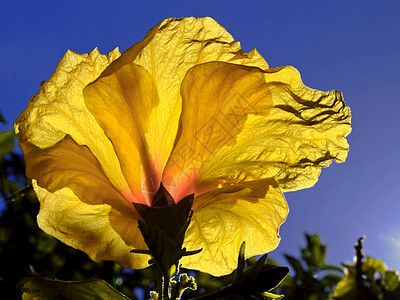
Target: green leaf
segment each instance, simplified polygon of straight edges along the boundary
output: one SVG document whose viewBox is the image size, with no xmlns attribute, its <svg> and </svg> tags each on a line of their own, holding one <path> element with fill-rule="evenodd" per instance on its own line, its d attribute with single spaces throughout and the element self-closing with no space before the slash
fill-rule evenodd
<svg viewBox="0 0 400 300">
<path fill-rule="evenodd" d="M 346 277 L 341 280 L 337 285 L 334 291 L 334 293 L 331 297 L 331 299 L 339 300 L 359 300 L 358 296 L 357 287 L 356 277 L 355 266 L 353 265 L 344 265 L 346 268 Z"/>
<path fill-rule="evenodd" d="M 272 299 L 281 299 L 285 296 L 283 295 L 279 295 L 268 292 L 264 292 L 263 295 L 265 297 Z"/>
<path fill-rule="evenodd" d="M 254 265 L 247 267 L 244 271 L 245 243 L 242 243 L 238 257 L 238 271 L 232 284 L 224 288 L 194 299 L 231 299 L 229 300 L 238 299 L 266 299 L 266 297 L 275 299 L 279 299 L 281 295 L 276 295 L 270 292 L 280 284 L 289 273 L 289 269 L 286 267 L 282 267 L 269 264 L 264 264 L 267 258 L 267 254 L 263 255 Z"/>
<path fill-rule="evenodd" d="M 245 266 L 245 252 L 246 242 L 244 241 L 241 245 L 239 252 L 238 259 L 238 264 L 236 272 L 235 280 L 241 276 L 244 270 Z"/>
<path fill-rule="evenodd" d="M 264 292 L 268 292 L 277 287 L 289 273 L 289 269 L 286 267 L 278 267 L 271 265 L 263 265 L 261 269 L 254 267 L 252 267 L 243 272 L 241 276 L 237 281 L 233 283 L 233 286 L 236 290 L 237 294 L 244 296 L 248 295 L 252 295 L 261 294 Z M 258 262 L 262 260 L 260 259 Z"/>
<path fill-rule="evenodd" d="M 38 235 L 38 240 L 35 242 L 36 246 L 36 250 L 39 252 L 41 252 L 49 254 L 53 253 L 58 243 L 58 240 L 47 234 L 40 232 Z"/>
<path fill-rule="evenodd" d="M 324 265 L 324 263 L 326 256 L 326 245 L 322 245 L 319 236 L 315 234 L 311 235 L 306 234 L 307 244 L 308 242 L 307 248 L 303 249 L 302 252 L 302 257 L 307 263 L 309 267 L 314 266 L 316 266 L 320 267 Z"/>
<path fill-rule="evenodd" d="M 393 270 L 388 270 L 390 271 L 385 271 L 383 274 L 383 284 L 385 289 L 389 291 L 394 292 L 399 286 L 399 276 L 397 272 Z"/>
<path fill-rule="evenodd" d="M 24 285 L 22 299 L 25 300 L 41 300 L 60 299 L 73 300 L 77 299 L 84 300 L 101 300 L 105 299 L 120 300 L 128 300 L 129 298 L 112 288 L 109 284 L 102 280 L 95 280 L 76 282 L 63 281 L 40 278 L 32 278 Z"/>
<path fill-rule="evenodd" d="M 334 291 L 334 293 L 331 299 L 344 300 L 358 300 L 357 285 L 355 278 L 351 277 L 347 277 L 338 283 Z"/>
<path fill-rule="evenodd" d="M 270 269 L 275 268 L 275 266 L 271 266 L 265 265 L 265 262 L 267 258 L 267 254 L 262 255 L 253 267 L 248 269 L 247 272 L 247 274 L 251 275 L 250 278 L 254 279 L 259 276 L 259 274 L 265 269 L 263 268 Z"/>
<path fill-rule="evenodd" d="M 330 273 L 323 277 L 320 281 L 323 286 L 333 287 L 334 286 L 343 279 L 342 277 L 336 274 L 334 274 Z"/>
<path fill-rule="evenodd" d="M 319 269 L 324 270 L 331 270 L 336 271 L 342 273 L 343 273 L 343 269 L 337 266 L 331 265 L 324 265 Z"/>
<path fill-rule="evenodd" d="M 298 278 L 301 279 L 305 276 L 304 275 L 305 272 L 302 265 L 299 260 L 289 255 L 285 255 L 287 254 L 284 255 L 287 261 L 288 261 L 295 271 Z"/>
<path fill-rule="evenodd" d="M 2 244 L 6 244 L 9 240 L 12 234 L 12 227 L 10 226 L 1 226 L 0 229 L 0 245 Z"/>
<path fill-rule="evenodd" d="M 385 270 L 386 272 L 386 267 L 384 263 L 380 260 L 372 258 L 368 258 L 363 262 L 362 266 L 362 270 L 363 272 L 371 282 L 375 280 L 374 279 L 376 272 L 378 272 L 382 274 Z"/>
<path fill-rule="evenodd" d="M 13 144 L 15 136 L 15 135 L 14 131 L 6 131 L 0 133 L 0 160 L 4 158 L 6 155 L 10 153 L 13 148 L 14 145 Z"/>
</svg>

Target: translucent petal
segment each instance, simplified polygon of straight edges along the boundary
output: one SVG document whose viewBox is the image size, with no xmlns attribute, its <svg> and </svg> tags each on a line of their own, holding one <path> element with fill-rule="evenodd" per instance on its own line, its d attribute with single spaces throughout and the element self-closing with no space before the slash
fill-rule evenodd
<svg viewBox="0 0 400 300">
<path fill-rule="evenodd" d="M 137 220 L 139 217 L 132 205 L 111 183 L 105 175 L 99 162 L 86 146 L 78 145 L 71 137 L 67 136 L 62 140 L 50 147 L 42 149 L 27 142 L 21 142 L 20 144 L 25 156 L 26 166 L 26 173 L 28 177 L 36 179 L 38 185 L 53 193 L 60 189 L 66 187 L 70 188 L 79 199 L 88 204 L 107 204 L 111 205 L 123 214 Z"/>
<path fill-rule="evenodd" d="M 91 53 L 82 55 L 69 51 L 64 55 L 55 72 L 48 81 L 41 84 L 39 93 L 32 97 L 23 113 L 18 118 L 15 123 L 15 129 L 17 133 L 17 137 L 20 142 L 28 142 L 40 148 L 51 147 L 67 135 L 71 136 L 79 145 L 86 145 L 99 161 L 106 175 L 115 187 L 121 190 L 129 189 L 121 171 L 118 159 L 111 143 L 93 116 L 89 113 L 84 102 L 82 91 L 86 85 L 96 79 L 107 66 L 120 55 L 117 48 L 108 55 L 101 55 L 96 48 Z M 29 156 L 24 159 L 29 160 Z"/>
<path fill-rule="evenodd" d="M 288 211 L 288 207 L 283 195 L 273 179 L 264 179 L 222 188 L 205 193 L 196 197 L 194 202 L 192 222 L 186 234 L 184 245 L 188 250 L 204 249 L 200 253 L 192 256 L 184 257 L 181 261 L 184 267 L 199 270 L 219 276 L 232 272 L 237 267 L 237 257 L 241 243 L 246 240 L 246 258 L 252 256 L 270 251 L 277 247 L 280 239 L 278 231 L 280 225 L 285 221 Z"/>
<path fill-rule="evenodd" d="M 181 19 L 166 19 L 149 31 L 144 40 L 136 44 L 124 52 L 119 59 L 112 63 L 101 76 L 109 76 L 127 64 L 135 63 L 149 72 L 157 86 L 159 101 L 158 106 L 148 113 L 151 122 L 145 136 L 148 143 L 148 152 L 156 157 L 156 169 L 162 170 L 167 160 L 175 140 L 181 108 L 180 86 L 187 71 L 192 67 L 199 64 L 212 61 L 228 61 L 232 63 L 255 66 L 265 69 L 269 66 L 256 50 L 246 54 L 241 50 L 239 42 L 235 41 L 226 30 L 211 18 L 185 18 Z"/>
<path fill-rule="evenodd" d="M 309 187 L 317 181 L 321 168 L 329 165 L 332 159 L 343 162 L 349 148 L 344 137 L 350 132 L 350 109 L 345 106 L 340 92 L 333 91 L 325 93 L 310 89 L 304 86 L 297 71 L 291 67 L 271 69 L 264 71 L 257 68 L 239 66 L 226 63 L 209 63 L 194 67 L 187 74 L 183 82 L 181 91 L 183 104 L 179 134 L 165 171 L 166 178 L 171 178 L 175 174 L 179 174 L 171 186 L 184 186 L 194 181 L 196 186 L 195 192 L 201 192 L 227 182 L 242 182 L 274 177 L 284 191 Z"/>
<path fill-rule="evenodd" d="M 152 111 L 158 104 L 158 95 L 156 87 L 149 73 L 141 67 L 132 63 L 125 65 L 109 76 L 104 76 L 87 86 L 84 91 L 85 102 L 89 110 L 94 116 L 112 143 L 121 165 L 122 170 L 131 190 L 138 202 L 150 204 L 153 195 L 158 190 L 161 171 L 156 168 L 157 153 L 149 153 L 150 142 L 146 138 L 150 123 L 158 120 L 150 119 Z M 149 194 L 147 199 L 141 199 L 143 189 Z"/>
<path fill-rule="evenodd" d="M 38 224 L 41 229 L 65 243 L 88 254 L 90 258 L 96 261 L 105 260 L 111 260 L 116 262 L 126 268 L 132 268 L 137 269 L 147 267 L 149 257 L 146 255 L 134 255 L 129 252 L 135 248 L 142 249 L 143 245 L 143 239 L 137 227 L 133 221 L 130 230 L 130 239 L 129 243 L 123 240 L 117 232 L 121 230 L 121 225 L 115 222 L 115 213 L 110 206 L 106 204 L 96 205 L 84 204 L 69 188 L 64 188 L 53 193 L 39 187 L 34 180 L 34 188 L 39 200 L 41 204 L 41 209 L 38 216 Z M 120 217 L 118 219 L 126 220 L 126 217 L 118 213 Z"/>
<path fill-rule="evenodd" d="M 220 62 L 210 62 L 192 68 L 187 74 L 182 84 L 181 91 L 183 103 L 181 121 L 182 126 L 177 137 L 177 141 L 173 149 L 164 173 L 165 178 L 173 178 L 174 176 L 191 178 L 198 176 L 202 179 L 203 163 L 216 152 L 223 147 L 233 147 L 236 142 L 236 136 L 243 130 L 248 114 L 255 114 L 268 115 L 272 105 L 271 93 L 265 82 L 263 73 L 259 69 Z M 176 185 L 181 189 L 176 196 L 179 200 L 182 188 L 180 183 Z M 213 180 L 213 188 L 218 187 L 218 180 Z M 185 191 L 189 193 L 193 192 L 198 193 L 203 190 Z M 228 160 L 224 162 L 229 165 Z"/>
<path fill-rule="evenodd" d="M 270 90 L 273 105 L 268 115 L 250 114 L 242 131 L 237 135 L 235 145 L 222 147 L 204 162 L 202 170 L 202 179 L 206 181 L 215 178 L 233 178 L 237 181 L 250 180 L 274 176 L 283 192 L 311 187 L 317 181 L 322 167 L 328 167 L 332 161 L 343 162 L 346 158 L 349 148 L 345 138 L 351 131 L 350 123 L 351 119 L 350 109 L 345 105 L 341 92 L 337 91 L 325 92 L 314 90 L 304 86 L 296 69 L 289 67 L 270 69 L 264 75 Z"/>
</svg>

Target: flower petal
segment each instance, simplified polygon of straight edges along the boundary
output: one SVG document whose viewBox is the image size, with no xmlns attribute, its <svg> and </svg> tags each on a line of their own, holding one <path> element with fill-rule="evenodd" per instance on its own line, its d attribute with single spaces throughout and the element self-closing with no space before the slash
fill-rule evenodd
<svg viewBox="0 0 400 300">
<path fill-rule="evenodd" d="M 110 216 L 112 208 L 108 204 L 96 205 L 91 205 L 83 203 L 70 189 L 64 188 L 53 193 L 48 192 L 46 189 L 41 188 L 33 181 L 35 191 L 41 204 L 38 220 L 39 227 L 47 233 L 57 238 L 63 242 L 77 249 L 83 250 L 92 259 L 96 261 L 105 260 L 111 260 L 116 262 L 126 268 L 132 268 L 137 269 L 147 267 L 149 257 L 146 255 L 134 255 L 130 254 L 130 250 L 134 249 L 136 244 L 140 250 L 143 244 L 141 235 L 137 227 L 132 222 L 131 235 L 137 237 L 128 244 L 117 233 L 113 227 L 116 226 L 118 231 L 119 224 L 115 225 Z"/>
<path fill-rule="evenodd" d="M 99 54 L 96 48 L 91 53 L 82 55 L 69 51 L 65 55 L 60 62 L 55 72 L 48 81 L 41 84 L 39 93 L 33 96 L 24 112 L 19 116 L 15 123 L 15 128 L 19 142 L 28 142 L 40 148 L 52 146 L 61 140 L 67 135 L 71 136 L 79 145 L 86 145 L 99 161 L 106 175 L 118 190 L 129 189 L 122 173 L 112 145 L 95 119 L 89 112 L 84 102 L 82 91 L 87 84 L 96 79 L 109 64 L 120 55 L 117 48 L 107 56 Z"/>
<path fill-rule="evenodd" d="M 108 204 L 115 208 L 123 214 L 132 218 L 139 219 L 139 216 L 132 206 L 131 202 L 124 198 L 122 194 L 111 183 L 105 175 L 99 162 L 93 155 L 87 147 L 76 144 L 72 137 L 67 136 L 53 146 L 42 149 L 27 142 L 21 142 L 20 144 L 25 156 L 27 176 L 36 180 L 38 185 L 53 193 L 60 189 L 66 187 L 70 188 L 79 199 L 88 204 Z"/>
<path fill-rule="evenodd" d="M 257 68 L 242 66 L 220 62 L 210 62 L 195 67 L 188 71 L 181 88 L 183 103 L 181 121 L 182 126 L 164 173 L 165 178 L 173 178 L 175 173 L 190 178 L 197 175 L 202 176 L 204 171 L 202 167 L 207 158 L 223 147 L 233 147 L 236 142 L 236 136 L 242 131 L 249 114 L 257 114 L 268 115 L 272 105 L 271 92 L 265 82 L 263 73 Z M 181 191 L 177 191 L 178 195 L 174 195 L 179 199 L 182 195 Z M 219 182 L 215 180 L 212 188 L 216 188 Z M 200 193 L 201 189 L 185 193 Z M 201 174 L 196 174 L 197 170 Z"/>
<path fill-rule="evenodd" d="M 273 179 L 265 179 L 257 181 L 248 182 L 214 190 L 196 197 L 194 202 L 192 222 L 186 234 L 184 245 L 188 250 L 203 249 L 200 253 L 192 256 L 184 257 L 181 261 L 185 268 L 196 269 L 219 276 L 232 272 L 237 267 L 237 257 L 241 243 L 246 240 L 246 257 L 268 252 L 276 248 L 280 240 L 278 231 L 280 226 L 285 220 L 288 213 L 288 207 L 283 195 Z"/>
<path fill-rule="evenodd" d="M 181 88 L 183 103 L 181 119 L 182 126 L 165 171 L 166 179 L 180 172 L 181 176 L 176 179 L 178 186 L 195 178 L 197 186 L 195 192 L 201 192 L 224 182 L 241 182 L 274 177 L 284 191 L 308 187 L 316 183 L 321 168 L 329 165 L 332 159 L 343 161 L 347 155 L 348 147 L 345 137 L 350 131 L 350 110 L 345 106 L 340 92 L 331 92 L 325 93 L 310 89 L 304 86 L 297 71 L 290 67 L 271 69 L 264 71 L 257 68 L 246 67 L 223 63 L 209 63 L 194 67 L 187 74 Z"/>
<path fill-rule="evenodd" d="M 196 65 L 211 61 L 228 61 L 232 63 L 254 66 L 267 69 L 268 65 L 255 49 L 249 53 L 243 53 L 240 47 L 240 43 L 234 40 L 226 30 L 211 18 L 184 18 L 182 19 L 166 19 L 150 30 L 144 39 L 127 50 L 103 72 L 102 76 L 106 77 L 111 75 L 127 65 L 133 63 L 143 67 L 152 77 L 157 86 L 159 102 L 147 117 L 151 120 L 146 136 L 149 154 L 157 158 L 156 169 L 161 173 L 166 163 L 175 140 L 181 107 L 180 85 L 188 69 Z M 144 116 L 136 116 L 141 118 Z"/>
<path fill-rule="evenodd" d="M 148 250 L 148 248 L 141 233 L 139 229 L 137 220 L 126 216 L 113 209 L 110 213 L 109 218 L 110 224 L 113 229 L 129 247 L 129 252 L 134 249 L 143 250 Z M 138 254 L 134 254 L 130 253 L 129 257 L 124 262 L 123 266 L 130 268 L 135 269 L 135 265 L 139 264 L 143 266 L 140 268 L 149 266 L 147 262 L 151 259 L 151 255 Z M 128 256 L 127 254 L 124 255 Z"/>
<path fill-rule="evenodd" d="M 274 177 L 283 192 L 296 190 L 310 187 L 315 184 L 318 179 L 322 167 L 328 167 L 333 160 L 340 163 L 346 159 L 349 147 L 345 138 L 351 131 L 350 123 L 351 117 L 350 109 L 345 105 L 341 92 L 337 91 L 323 92 L 311 89 L 303 85 L 298 71 L 292 67 L 270 69 L 265 73 L 265 82 L 268 83 L 271 94 L 273 106 L 269 114 L 265 116 L 250 114 L 243 129 L 236 139 L 236 143 L 233 147 L 225 146 L 209 157 L 203 166 L 202 179 L 206 181 L 214 178 L 229 177 L 239 181 L 263 178 Z"/>
<path fill-rule="evenodd" d="M 150 75 L 144 68 L 132 63 L 125 65 L 109 76 L 103 76 L 85 88 L 84 93 L 85 102 L 89 110 L 94 116 L 112 143 L 120 162 L 122 171 L 137 202 L 150 204 L 153 195 L 148 195 L 148 199 L 142 199 L 142 190 L 155 194 L 158 189 L 161 171 L 157 171 L 155 161 L 157 157 L 155 152 L 150 154 L 148 150 L 151 144 L 145 139 L 149 129 L 150 119 L 152 111 L 158 104 L 158 93 Z M 147 185 L 141 188 L 145 184 Z"/>
</svg>

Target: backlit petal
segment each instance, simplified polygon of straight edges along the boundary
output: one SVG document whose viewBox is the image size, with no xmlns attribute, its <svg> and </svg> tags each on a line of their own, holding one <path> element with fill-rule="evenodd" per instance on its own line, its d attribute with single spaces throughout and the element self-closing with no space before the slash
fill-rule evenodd
<svg viewBox="0 0 400 300">
<path fill-rule="evenodd" d="M 84 204 L 70 189 L 66 188 L 51 193 L 44 189 L 39 187 L 34 180 L 34 188 L 39 200 L 41 204 L 41 208 L 38 217 L 38 224 L 41 229 L 65 243 L 88 254 L 90 258 L 96 261 L 105 260 L 110 260 L 115 261 L 124 267 L 138 269 L 148 266 L 148 255 L 131 255 L 129 251 L 137 247 L 141 249 L 143 244 L 143 240 L 136 226 L 132 226 L 131 231 L 136 238 L 132 240 L 127 244 L 116 231 L 113 227 L 114 225 L 119 231 L 120 225 L 111 220 L 110 213 L 112 209 L 108 204 L 97 205 Z"/>
<path fill-rule="evenodd" d="M 40 148 L 51 147 L 67 135 L 71 136 L 78 145 L 86 145 L 99 161 L 111 183 L 120 190 L 128 189 L 128 186 L 122 174 L 117 157 L 111 143 L 95 119 L 89 112 L 85 105 L 82 93 L 85 86 L 97 78 L 108 65 L 119 56 L 118 48 L 108 55 L 101 55 L 96 48 L 91 53 L 82 55 L 69 51 L 65 55 L 60 62 L 55 72 L 48 81 L 41 84 L 39 93 L 32 97 L 25 110 L 18 118 L 15 123 L 15 129 L 17 133 L 17 137 L 20 142 L 28 142 Z M 26 161 L 31 158 L 25 156 Z"/>
<path fill-rule="evenodd" d="M 233 147 L 227 146 L 214 153 L 204 163 L 203 168 L 202 179 L 207 181 L 213 178 L 229 177 L 239 181 L 263 178 L 274 177 L 283 192 L 311 187 L 317 181 L 322 167 L 328 167 L 332 161 L 343 162 L 346 158 L 349 148 L 345 137 L 351 132 L 350 121 L 351 117 L 350 110 L 344 103 L 342 95 L 340 91 L 323 92 L 311 89 L 303 85 L 297 70 L 291 67 L 269 69 L 264 75 L 270 89 L 273 105 L 268 116 L 250 114 L 243 129 L 236 139 L 236 143 Z"/>
<path fill-rule="evenodd" d="M 152 197 L 151 193 L 155 194 L 159 186 L 159 176 L 157 176 L 161 171 L 156 171 L 155 162 L 157 158 L 156 153 L 149 153 L 150 144 L 146 138 L 150 122 L 158 121 L 150 119 L 152 111 L 158 104 L 158 93 L 150 75 L 144 68 L 132 63 L 124 66 L 111 75 L 102 77 L 85 88 L 84 93 L 85 102 L 89 110 L 94 116 L 112 143 L 120 162 L 123 173 L 137 202 L 150 204 Z M 151 194 L 146 199 L 142 199 L 142 189 Z"/>
<path fill-rule="evenodd" d="M 159 101 L 158 105 L 152 111 L 148 111 L 146 116 L 140 115 L 136 118 L 148 117 L 151 121 L 146 136 L 148 151 L 156 160 L 156 169 L 161 173 L 170 153 L 175 140 L 181 108 L 180 86 L 187 71 L 192 67 L 199 64 L 212 61 L 228 61 L 232 63 L 254 66 L 267 69 L 268 65 L 255 49 L 247 54 L 241 50 L 239 42 L 235 41 L 226 30 L 211 18 L 185 18 L 181 19 L 167 19 L 150 30 L 143 41 L 136 44 L 124 52 L 119 59 L 112 63 L 101 76 L 107 77 L 126 65 L 133 63 L 143 67 L 152 77 L 157 86 Z"/>
<path fill-rule="evenodd" d="M 340 92 L 329 92 L 325 93 L 310 89 L 304 86 L 297 71 L 291 67 L 271 69 L 265 71 L 255 68 L 238 66 L 225 63 L 210 63 L 194 67 L 188 73 L 182 85 L 183 108 L 181 118 L 182 127 L 179 132 L 178 138 L 165 171 L 166 178 L 171 178 L 175 174 L 180 174 L 173 185 L 185 186 L 184 182 L 195 182 L 197 193 L 225 182 L 242 182 L 274 177 L 284 191 L 309 187 L 315 183 L 322 167 L 328 166 L 333 158 L 339 162 L 344 161 L 349 147 L 344 137 L 350 132 L 350 110 L 345 106 Z"/>
<path fill-rule="evenodd" d="M 211 62 L 194 67 L 187 74 L 183 82 L 181 90 L 183 104 L 181 120 L 182 126 L 178 134 L 177 140 L 164 173 L 165 178 L 172 178 L 179 173 L 183 180 L 186 175 L 190 179 L 197 176 L 203 177 L 203 163 L 218 150 L 224 147 L 233 147 L 236 143 L 236 137 L 243 129 L 249 114 L 268 115 L 272 105 L 272 99 L 270 90 L 264 79 L 264 75 L 259 69 L 220 62 Z M 182 186 L 178 183 L 180 190 L 176 196 L 178 200 L 182 196 Z M 217 188 L 218 180 L 213 180 L 213 188 Z M 186 191 L 186 193 L 197 192 L 202 192 L 202 190 Z"/>
<path fill-rule="evenodd" d="M 94 156 L 86 146 L 76 144 L 71 137 L 67 136 L 62 140 L 50 147 L 42 149 L 27 142 L 19 142 L 24 153 L 26 160 L 26 173 L 28 177 L 36 179 L 38 185 L 53 193 L 60 189 L 66 187 L 70 188 L 79 199 L 88 204 L 109 204 L 124 214 L 137 220 L 139 216 L 133 208 L 131 202 L 124 198 L 122 194 L 111 183 L 105 175 L 98 160 Z"/>
<path fill-rule="evenodd" d="M 242 242 L 246 240 L 246 257 L 248 257 L 273 250 L 278 244 L 280 239 L 278 231 L 280 225 L 285 221 L 288 211 L 288 207 L 283 195 L 272 178 L 230 186 L 211 191 L 196 197 L 194 202 L 192 222 L 186 234 L 184 246 L 189 250 L 204 249 L 200 253 L 193 256 L 184 257 L 182 261 L 183 267 L 197 269 L 218 276 L 230 273 L 237 267 L 237 255 Z"/>
</svg>

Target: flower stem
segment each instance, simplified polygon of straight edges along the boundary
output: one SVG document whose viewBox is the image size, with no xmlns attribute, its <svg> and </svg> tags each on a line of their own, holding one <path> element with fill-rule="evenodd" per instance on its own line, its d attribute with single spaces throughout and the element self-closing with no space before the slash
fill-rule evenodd
<svg viewBox="0 0 400 300">
<path fill-rule="evenodd" d="M 157 267 L 157 290 L 159 299 L 164 299 L 163 296 L 163 277 L 161 272 Z"/>
<path fill-rule="evenodd" d="M 161 270 L 157 268 L 157 289 L 159 300 L 166 300 L 170 299 L 169 290 L 169 278 L 168 278 L 162 274 Z"/>
<path fill-rule="evenodd" d="M 169 296 L 169 280 L 168 278 L 163 276 L 163 295 L 162 299 L 167 299 L 171 298 Z"/>
</svg>

